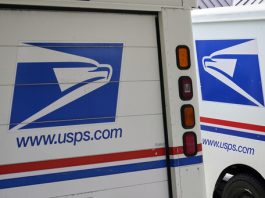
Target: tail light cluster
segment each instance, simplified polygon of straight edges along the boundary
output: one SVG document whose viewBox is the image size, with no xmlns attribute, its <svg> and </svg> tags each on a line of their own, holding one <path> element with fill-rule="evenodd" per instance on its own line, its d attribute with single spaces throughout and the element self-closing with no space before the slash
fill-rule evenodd
<svg viewBox="0 0 265 198">
<path fill-rule="evenodd" d="M 182 127 L 186 130 L 191 130 L 194 128 L 195 124 L 195 116 L 194 107 L 190 104 L 186 104 L 181 107 L 181 117 Z M 181 76 L 178 81 L 179 85 L 179 95 L 182 101 L 190 101 L 193 97 L 193 92 L 192 79 L 188 76 Z M 189 157 L 197 154 L 197 138 L 196 134 L 192 131 L 188 131 L 183 134 L 183 146 L 184 154 Z M 190 51 L 188 47 L 189 46 L 181 45 L 176 48 L 177 65 L 180 70 L 189 70 L 191 65 L 190 56 Z"/>
</svg>

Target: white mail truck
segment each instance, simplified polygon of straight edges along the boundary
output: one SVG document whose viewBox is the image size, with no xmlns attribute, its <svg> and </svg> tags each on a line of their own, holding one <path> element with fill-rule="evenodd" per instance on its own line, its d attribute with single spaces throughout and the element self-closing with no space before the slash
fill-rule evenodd
<svg viewBox="0 0 265 198">
<path fill-rule="evenodd" d="M 204 198 L 204 175 L 202 163 L 201 141 L 198 112 L 198 101 L 196 79 L 190 10 L 197 5 L 195 0 L 92 0 L 88 1 L 72 0 L 0 0 L 0 157 L 0 198 L 7 198 L 130 198 L 139 197 L 162 198 Z"/>
<path fill-rule="evenodd" d="M 199 89 L 200 111 L 200 116 L 205 165 L 207 193 L 208 198 L 265 198 L 265 157 L 264 153 L 265 149 L 265 7 L 261 5 L 258 7 L 251 6 L 239 7 L 215 8 L 201 11 L 197 10 L 193 12 L 192 18 L 197 57 L 197 68 L 200 84 Z"/>
</svg>

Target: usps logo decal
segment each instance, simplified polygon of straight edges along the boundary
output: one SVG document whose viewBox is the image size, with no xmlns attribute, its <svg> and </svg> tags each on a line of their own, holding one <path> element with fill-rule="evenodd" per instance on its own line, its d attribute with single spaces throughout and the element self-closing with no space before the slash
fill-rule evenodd
<svg viewBox="0 0 265 198">
<path fill-rule="evenodd" d="M 18 55 L 18 59 L 15 83 L 13 97 L 9 129 L 14 130 L 49 127 L 99 123 L 106 122 L 115 122 L 122 56 L 123 47 L 123 43 L 24 43 L 24 47 L 19 48 Z"/>
<path fill-rule="evenodd" d="M 254 39 L 239 39 L 235 40 L 197 40 L 196 45 L 197 57 L 201 84 L 202 100 L 209 101 L 255 106 L 264 107 L 264 102 L 258 55 L 257 41 Z"/>
</svg>

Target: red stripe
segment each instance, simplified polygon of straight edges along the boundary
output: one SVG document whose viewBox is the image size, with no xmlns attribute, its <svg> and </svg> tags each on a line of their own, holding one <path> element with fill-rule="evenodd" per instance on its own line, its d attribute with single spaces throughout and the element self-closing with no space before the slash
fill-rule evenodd
<svg viewBox="0 0 265 198">
<path fill-rule="evenodd" d="M 265 132 L 265 126 L 257 125 L 252 124 L 244 123 L 237 122 L 224 120 L 211 118 L 204 117 L 200 117 L 200 121 L 203 122 L 211 124 L 214 124 L 226 126 L 240 128 L 244 129 L 253 130 L 261 132 Z"/>
<path fill-rule="evenodd" d="M 197 147 L 197 151 L 200 152 L 202 151 L 202 144 L 198 144 Z"/>
<path fill-rule="evenodd" d="M 17 164 L 1 165 L 0 168 L 0 175 L 2 174 L 6 174 L 24 172 L 42 170 L 58 168 L 77 166 L 84 165 L 88 165 L 100 163 L 104 163 L 118 161 L 128 160 L 141 158 L 156 157 L 165 155 L 165 149 L 163 148 L 160 148 L 156 149 L 152 149 L 136 151 L 132 151 L 119 153 L 115 153 L 99 155 L 79 157 L 73 158 L 69 158 L 52 160 L 33 162 L 21 163 Z"/>
<path fill-rule="evenodd" d="M 183 154 L 184 153 L 183 148 L 183 146 L 179 146 L 181 147 L 171 147 L 169 150 L 170 155 L 174 155 Z M 202 151 L 202 144 L 198 144 L 197 146 L 197 150 L 198 152 Z"/>
<path fill-rule="evenodd" d="M 151 149 L 135 151 L 131 151 L 118 153 L 103 154 L 101 155 L 87 156 L 71 158 L 58 159 L 54 160 L 41 161 L 33 162 L 29 162 L 16 164 L 0 165 L 0 175 L 7 174 L 24 172 L 44 170 L 50 169 L 70 167 L 77 166 L 111 162 L 127 160 L 138 159 L 144 158 L 164 156 L 165 154 L 165 148 L 159 148 L 155 149 Z M 183 154 L 183 147 L 171 147 L 170 150 L 170 155 Z M 202 151 L 201 150 L 201 145 L 198 145 L 198 150 Z"/>
<path fill-rule="evenodd" d="M 183 147 L 181 146 L 177 147 L 170 147 L 169 149 L 169 153 L 170 155 L 174 155 L 183 154 Z"/>
</svg>

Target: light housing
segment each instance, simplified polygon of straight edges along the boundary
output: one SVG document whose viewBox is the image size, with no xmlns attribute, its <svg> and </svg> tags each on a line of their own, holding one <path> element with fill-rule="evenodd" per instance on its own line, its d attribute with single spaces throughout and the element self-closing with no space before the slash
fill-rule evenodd
<svg viewBox="0 0 265 198">
<path fill-rule="evenodd" d="M 179 95 L 182 100 L 187 101 L 192 99 L 193 97 L 193 96 L 192 79 L 190 77 L 186 76 L 183 76 L 179 78 Z"/>
</svg>

